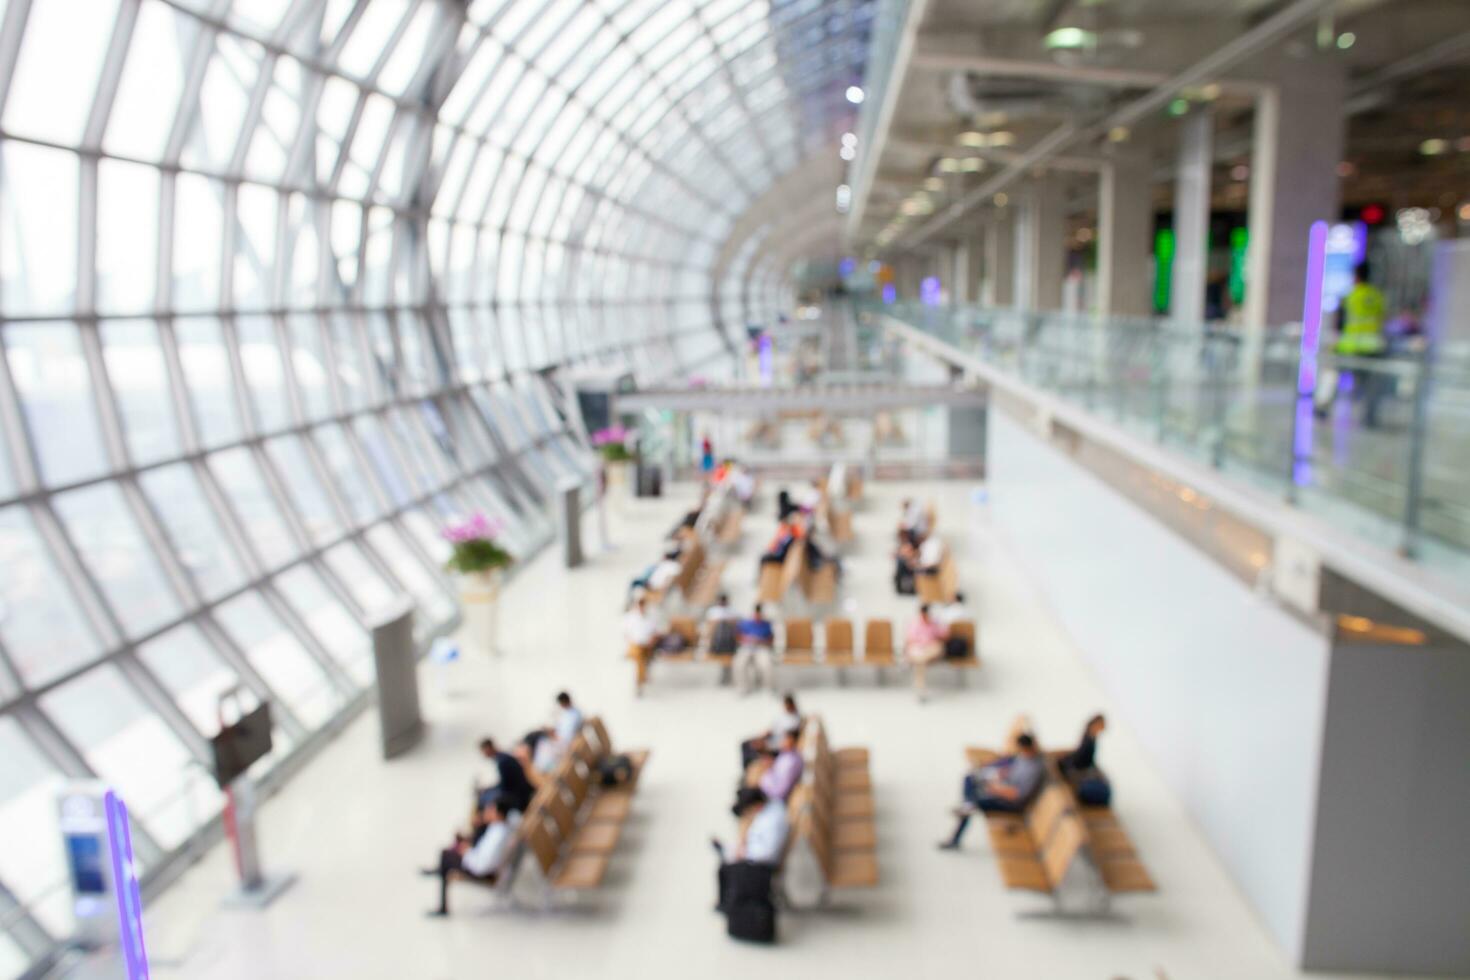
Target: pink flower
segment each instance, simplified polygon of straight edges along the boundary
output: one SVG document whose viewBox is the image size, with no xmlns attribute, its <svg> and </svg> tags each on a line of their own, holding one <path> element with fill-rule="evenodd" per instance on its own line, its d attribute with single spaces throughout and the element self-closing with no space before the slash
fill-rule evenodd
<svg viewBox="0 0 1470 980">
<path fill-rule="evenodd" d="M 614 443 L 626 443 L 629 434 L 627 429 L 621 426 L 612 426 L 595 432 L 592 436 L 592 444 L 597 447 Z"/>
<path fill-rule="evenodd" d="M 447 525 L 441 533 L 446 540 L 456 544 L 476 540 L 494 540 L 503 529 L 505 524 L 500 520 L 487 518 L 483 512 L 475 512 L 461 522 Z"/>
</svg>

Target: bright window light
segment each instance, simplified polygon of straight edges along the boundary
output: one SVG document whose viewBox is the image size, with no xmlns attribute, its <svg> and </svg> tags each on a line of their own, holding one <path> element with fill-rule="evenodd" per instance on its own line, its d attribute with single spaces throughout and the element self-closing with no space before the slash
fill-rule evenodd
<svg viewBox="0 0 1470 980">
<path fill-rule="evenodd" d="M 861 87 L 854 85 L 847 88 L 846 93 L 846 97 L 849 102 L 853 104 L 861 104 L 865 98 L 865 92 Z"/>
</svg>

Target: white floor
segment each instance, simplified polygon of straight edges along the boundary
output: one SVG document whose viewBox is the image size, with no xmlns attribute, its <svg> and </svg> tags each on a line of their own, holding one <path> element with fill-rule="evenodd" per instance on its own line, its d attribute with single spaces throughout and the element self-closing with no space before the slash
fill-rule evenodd
<svg viewBox="0 0 1470 980">
<path fill-rule="evenodd" d="M 675 487 L 663 501 L 627 502 L 612 525 L 616 551 L 594 553 L 589 565 L 569 574 L 550 550 L 525 570 L 502 599 L 502 656 L 473 652 L 445 678 L 426 667 L 423 685 L 431 735 L 413 754 L 385 765 L 376 753 L 376 717 L 365 715 L 265 808 L 261 838 L 270 865 L 297 873 L 299 882 L 265 912 L 222 910 L 232 873 L 220 847 L 148 910 L 149 946 L 159 978 L 450 978 L 502 973 L 516 977 L 738 977 L 757 970 L 776 976 L 1137 978 L 1270 978 L 1296 975 L 1144 757 L 1123 718 L 1114 717 L 1100 754 L 1115 783 L 1116 805 L 1161 891 L 1119 901 L 1127 922 L 1021 921 L 1016 913 L 1043 905 L 1038 897 L 1003 890 L 980 827 L 959 855 L 935 851 L 958 795 L 964 743 L 995 741 L 1016 712 L 1029 711 L 1047 743 L 1070 741 L 1088 713 L 1110 708 L 1011 554 L 1003 528 L 992 527 L 970 484 L 876 485 L 857 519 L 858 545 L 846 562 L 845 597 L 855 618 L 912 616 L 913 602 L 892 595 L 888 546 L 899 498 L 910 492 L 933 498 L 980 624 L 983 667 L 966 689 L 943 688 L 924 706 L 902 684 L 802 687 L 802 708 L 822 713 L 836 744 L 870 745 L 877 802 L 882 886 L 841 899 L 831 911 L 783 915 L 779 946 L 759 949 L 730 942 L 713 911 L 712 832 L 728 835 L 739 738 L 763 728 L 776 709 L 769 696 L 742 698 L 703 670 L 658 673 L 645 699 L 635 701 L 618 625 L 627 579 L 656 556 L 657 542 L 694 497 L 692 487 Z M 510 740 L 547 717 L 553 693 L 563 687 L 606 719 L 615 742 L 652 748 L 653 756 L 605 888 L 552 915 L 496 912 L 478 889 L 460 886 L 450 921 L 427 921 L 436 883 L 416 876 L 464 814 L 482 733 Z M 774 524 L 769 505 L 749 519 L 741 553 L 726 570 L 729 592 L 742 605 L 753 596 L 754 555 Z"/>
</svg>

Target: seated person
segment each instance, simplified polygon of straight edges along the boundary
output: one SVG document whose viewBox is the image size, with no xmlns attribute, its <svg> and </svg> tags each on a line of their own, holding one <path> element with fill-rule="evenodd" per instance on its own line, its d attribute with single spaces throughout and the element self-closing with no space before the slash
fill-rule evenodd
<svg viewBox="0 0 1470 980">
<path fill-rule="evenodd" d="M 944 656 L 944 644 L 947 637 L 947 627 L 931 616 L 931 605 L 921 604 L 917 618 L 910 624 L 906 639 L 905 653 L 907 658 L 913 666 L 916 691 L 921 702 L 927 701 L 926 671 L 928 665 Z"/>
<path fill-rule="evenodd" d="M 535 789 L 521 761 L 511 754 L 500 750 L 492 738 L 486 736 L 478 743 L 481 755 L 492 762 L 497 770 L 498 780 L 494 786 L 486 787 L 475 786 L 477 804 L 480 809 L 493 802 L 498 802 L 503 812 L 522 812 L 529 804 Z"/>
<path fill-rule="evenodd" d="M 1073 787 L 1081 804 L 1091 806 L 1106 806 L 1111 804 L 1111 786 L 1106 776 L 1096 763 L 1097 737 L 1107 728 L 1104 715 L 1096 714 L 1087 721 L 1078 745 L 1075 749 L 1060 758 L 1058 764 L 1063 775 Z"/>
<path fill-rule="evenodd" d="M 742 506 L 748 508 L 753 500 L 755 488 L 755 478 L 749 469 L 743 466 L 735 466 L 731 478 L 731 485 L 736 498 Z"/>
<path fill-rule="evenodd" d="M 938 575 L 945 556 L 946 551 L 943 541 L 936 535 L 931 535 L 923 539 L 915 552 L 914 565 L 917 574 L 928 575 Z"/>
<path fill-rule="evenodd" d="M 665 632 L 660 622 L 651 609 L 646 595 L 638 594 L 624 618 L 624 634 L 637 664 L 635 693 L 640 697 L 647 682 L 648 668 L 655 651 Z"/>
<path fill-rule="evenodd" d="M 798 489 L 794 498 L 794 502 L 799 510 L 807 514 L 814 513 L 820 505 L 822 498 L 820 481 L 814 480 Z"/>
<path fill-rule="evenodd" d="M 769 729 L 758 735 L 741 743 L 741 765 L 742 771 L 765 751 L 779 750 L 782 737 L 787 731 L 799 733 L 803 722 L 794 694 L 788 692 L 783 697 L 781 714 L 777 716 Z"/>
<path fill-rule="evenodd" d="M 438 908 L 430 912 L 429 916 L 442 917 L 449 915 L 447 899 L 450 876 L 456 872 L 489 883 L 494 883 L 505 870 L 506 863 L 513 855 L 514 831 L 520 820 L 518 812 L 507 813 L 498 801 L 492 801 L 480 811 L 474 830 L 474 839 L 457 834 L 454 844 L 441 852 L 437 867 L 422 869 L 421 874 L 440 877 L 440 900 Z"/>
<path fill-rule="evenodd" d="M 905 498 L 902 503 L 902 510 L 899 525 L 899 530 L 911 537 L 915 544 L 928 535 L 928 519 L 924 507 L 912 498 Z"/>
<path fill-rule="evenodd" d="M 749 817 L 732 855 L 727 856 L 725 846 L 717 839 L 711 840 L 721 863 L 717 880 L 719 900 L 718 910 L 726 911 L 732 876 L 737 873 L 735 866 L 741 863 L 756 864 L 774 868 L 780 864 L 789 831 L 789 823 L 784 803 L 770 803 L 759 788 L 747 787 L 740 790 L 733 811 L 736 817 L 743 821 Z"/>
<path fill-rule="evenodd" d="M 570 694 L 562 690 L 556 697 L 557 706 L 554 723 L 527 736 L 526 741 L 532 745 L 536 769 L 543 773 L 549 773 L 565 755 L 583 725 L 583 713 L 574 705 Z"/>
<path fill-rule="evenodd" d="M 738 616 L 729 602 L 728 595 L 722 592 L 706 613 L 705 620 L 709 627 L 709 651 L 715 654 L 734 654 L 738 646 Z"/>
<path fill-rule="evenodd" d="M 797 748 L 798 731 L 788 730 L 781 734 L 780 748 L 759 778 L 758 786 L 770 801 L 784 801 L 800 782 L 804 767 L 804 762 Z"/>
<path fill-rule="evenodd" d="M 803 537 L 804 531 L 800 523 L 793 519 L 784 519 L 778 524 L 775 534 L 766 550 L 759 559 L 762 565 L 770 563 L 779 564 L 785 561 L 790 546 Z"/>
<path fill-rule="evenodd" d="M 676 544 L 668 549 L 661 560 L 648 568 L 641 576 L 632 581 L 630 589 L 635 590 L 640 588 L 653 592 L 662 593 L 673 583 L 683 569 L 679 561 L 680 549 Z"/>
<path fill-rule="evenodd" d="M 772 683 L 773 666 L 774 627 L 764 616 L 762 604 L 757 603 L 754 607 L 752 618 L 739 621 L 738 630 L 740 647 L 731 664 L 733 678 L 743 693 L 748 693 L 757 686 L 768 686 Z"/>
<path fill-rule="evenodd" d="M 974 812 L 1021 813 L 1040 786 L 1044 775 L 1043 761 L 1034 739 L 1030 734 L 1022 734 L 1016 739 L 1018 754 L 1000 759 L 966 776 L 963 783 L 964 804 L 955 811 L 959 821 L 951 837 L 939 845 L 943 850 L 957 850 Z"/>
</svg>

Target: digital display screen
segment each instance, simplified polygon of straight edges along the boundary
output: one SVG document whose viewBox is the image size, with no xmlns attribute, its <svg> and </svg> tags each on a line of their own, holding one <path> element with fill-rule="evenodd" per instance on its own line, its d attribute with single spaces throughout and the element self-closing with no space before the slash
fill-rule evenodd
<svg viewBox="0 0 1470 980">
<path fill-rule="evenodd" d="M 244 716 L 237 722 L 221 731 L 212 741 L 216 779 L 222 789 L 250 767 L 254 762 L 268 754 L 272 747 L 270 705 L 266 701 Z"/>
<path fill-rule="evenodd" d="M 66 847 L 75 894 L 96 895 L 105 894 L 106 883 L 102 860 L 101 838 L 91 835 L 66 835 Z"/>
</svg>

